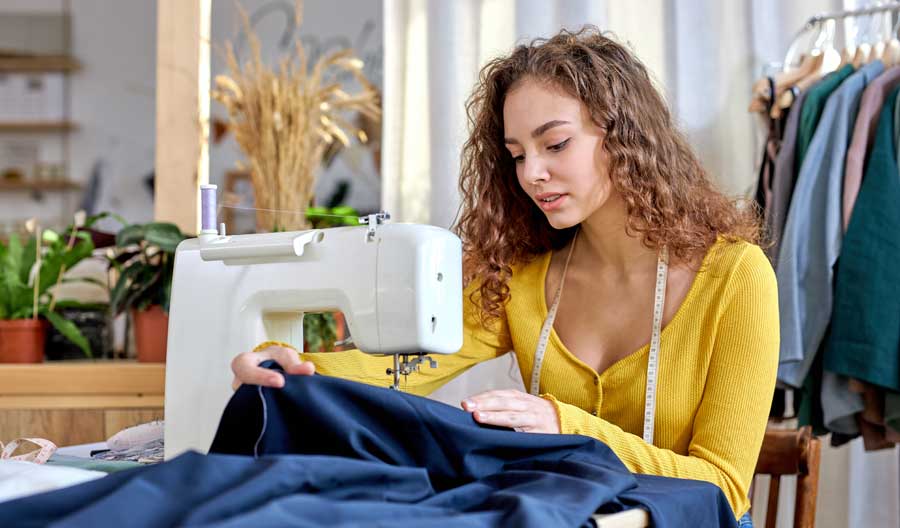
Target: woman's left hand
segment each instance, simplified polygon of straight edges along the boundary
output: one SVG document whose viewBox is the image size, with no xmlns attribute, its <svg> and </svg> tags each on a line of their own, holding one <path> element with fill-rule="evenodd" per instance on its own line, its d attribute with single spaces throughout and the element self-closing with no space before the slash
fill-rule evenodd
<svg viewBox="0 0 900 528">
<path fill-rule="evenodd" d="M 555 407 L 550 401 L 520 391 L 508 390 L 494 390 L 472 396 L 462 401 L 462 408 L 468 412 L 472 412 L 475 419 L 480 423 L 504 427 L 508 427 L 520 432 L 545 433 L 560 433 L 559 418 Z"/>
</svg>

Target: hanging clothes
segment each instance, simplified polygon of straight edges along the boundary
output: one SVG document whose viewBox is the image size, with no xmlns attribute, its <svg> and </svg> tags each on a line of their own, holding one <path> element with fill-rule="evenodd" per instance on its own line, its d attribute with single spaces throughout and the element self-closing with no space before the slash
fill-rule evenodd
<svg viewBox="0 0 900 528">
<path fill-rule="evenodd" d="M 774 167 L 770 187 L 771 198 L 764 210 L 764 230 L 767 235 L 770 245 L 764 249 L 774 265 L 776 261 L 790 201 L 796 181 L 797 172 L 795 169 L 797 145 L 799 132 L 799 123 L 803 105 L 810 91 L 806 91 L 799 94 L 795 99 L 789 112 L 783 131 L 781 145 L 774 163 Z"/>
<path fill-rule="evenodd" d="M 900 268 L 897 264 L 900 257 L 900 206 L 900 183 L 895 152 L 894 109 L 900 87 L 896 87 L 889 95 L 879 118 L 873 148 L 843 242 L 840 265 L 837 269 L 834 309 L 831 334 L 826 347 L 824 365 L 827 370 L 894 391 L 900 390 L 900 359 L 897 354 L 900 343 Z"/>
<path fill-rule="evenodd" d="M 827 101 L 830 96 L 846 78 L 850 76 L 855 70 L 852 65 L 848 64 L 836 71 L 828 74 L 813 89 L 809 90 L 807 98 L 802 107 L 798 132 L 797 147 L 797 154 L 795 158 L 795 170 L 799 173 L 816 130 L 821 116 Z"/>
<path fill-rule="evenodd" d="M 764 113 L 760 115 L 766 131 L 759 168 L 755 199 L 757 206 L 760 211 L 768 210 L 771 206 L 773 191 L 772 184 L 774 176 L 776 159 L 781 148 L 784 128 L 789 117 L 790 109 L 781 113 L 775 118 L 771 117 L 772 100 L 769 100 Z M 775 94 L 775 80 L 768 76 L 768 81 L 770 93 Z M 799 94 L 799 90 L 793 90 L 795 97 Z"/>
<path fill-rule="evenodd" d="M 831 315 L 832 293 L 832 267 L 837 260 L 841 237 L 841 210 L 840 189 L 843 179 L 846 153 L 863 89 L 885 69 L 880 61 L 875 61 L 849 76 L 836 87 L 825 102 L 818 125 L 805 155 L 800 153 L 803 160 L 791 202 L 776 268 L 779 291 L 781 349 L 778 379 L 787 386 L 800 387 L 804 381 L 823 338 Z M 807 107 L 814 115 L 825 91 L 832 84 L 826 81 L 807 97 L 801 117 L 801 136 L 807 123 Z M 853 67 L 845 66 L 831 80 L 841 79 L 841 72 L 848 73 Z M 810 217 L 820 219 L 814 226 L 809 224 Z"/>
<path fill-rule="evenodd" d="M 884 105 L 885 98 L 893 88 L 900 84 L 900 66 L 896 66 L 889 69 L 877 78 L 866 88 L 861 100 L 850 147 L 848 148 L 842 195 L 843 206 L 842 219 L 843 232 L 846 232 L 865 169 L 865 161 L 871 151 L 877 124 Z"/>
<path fill-rule="evenodd" d="M 892 67 L 872 81 L 862 94 L 851 141 L 847 151 L 847 158 L 844 175 L 842 201 L 842 226 L 845 233 L 859 188 L 868 155 L 872 148 L 876 127 L 884 105 L 884 101 L 889 92 L 900 83 L 900 67 Z M 871 394 L 862 388 L 862 384 L 852 382 L 851 378 L 829 371 L 823 371 L 821 395 L 824 425 L 829 430 L 844 436 L 843 438 L 833 437 L 833 443 L 839 444 L 856 437 L 862 432 L 868 448 L 879 444 L 869 423 L 858 416 L 865 411 L 867 403 L 871 406 L 873 401 Z"/>
</svg>

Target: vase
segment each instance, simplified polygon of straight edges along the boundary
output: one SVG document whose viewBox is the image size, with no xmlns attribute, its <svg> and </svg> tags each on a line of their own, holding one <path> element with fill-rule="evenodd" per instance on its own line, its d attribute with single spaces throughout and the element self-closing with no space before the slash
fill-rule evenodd
<svg viewBox="0 0 900 528">
<path fill-rule="evenodd" d="M 144 310 L 132 310 L 131 314 L 134 325 L 134 332 L 137 351 L 138 362 L 165 362 L 168 330 L 168 314 L 162 309 L 161 305 L 152 305 Z"/>
<path fill-rule="evenodd" d="M 17 319 L 15 320 L 0 320 L 0 363 L 41 363 L 44 359 L 44 348 L 47 324 L 43 319 Z"/>
</svg>

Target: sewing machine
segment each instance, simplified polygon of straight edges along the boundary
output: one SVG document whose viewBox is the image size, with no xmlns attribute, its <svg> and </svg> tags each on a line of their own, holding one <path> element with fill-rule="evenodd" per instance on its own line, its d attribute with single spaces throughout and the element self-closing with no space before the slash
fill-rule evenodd
<svg viewBox="0 0 900 528">
<path fill-rule="evenodd" d="M 396 389 L 399 376 L 415 372 L 424 361 L 434 368 L 437 362 L 426 354 L 451 354 L 462 347 L 462 288 L 460 239 L 445 229 L 424 225 L 386 223 L 387 214 L 371 215 L 359 220 L 366 225 L 292 232 L 228 236 L 223 225 L 215 229 L 215 186 L 203 186 L 202 234 L 182 242 L 176 252 L 168 335 L 165 401 L 165 455 L 167 460 L 188 449 L 207 452 L 225 406 L 232 393 L 230 363 L 234 356 L 268 340 L 283 341 L 303 350 L 303 313 L 341 311 L 345 317 L 354 346 L 367 353 L 394 355 L 394 368 L 389 370 Z"/>
</svg>

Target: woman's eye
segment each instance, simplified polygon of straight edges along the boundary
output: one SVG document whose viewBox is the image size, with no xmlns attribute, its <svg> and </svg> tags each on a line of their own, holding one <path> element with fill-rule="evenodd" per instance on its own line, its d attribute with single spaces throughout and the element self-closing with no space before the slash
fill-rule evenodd
<svg viewBox="0 0 900 528">
<path fill-rule="evenodd" d="M 570 140 L 572 138 L 569 138 L 557 144 L 548 147 L 549 150 L 554 151 L 559 151 L 565 148 Z"/>
<path fill-rule="evenodd" d="M 524 153 L 523 155 L 515 156 L 513 157 L 515 163 L 523 163 L 525 159 Z"/>
</svg>

